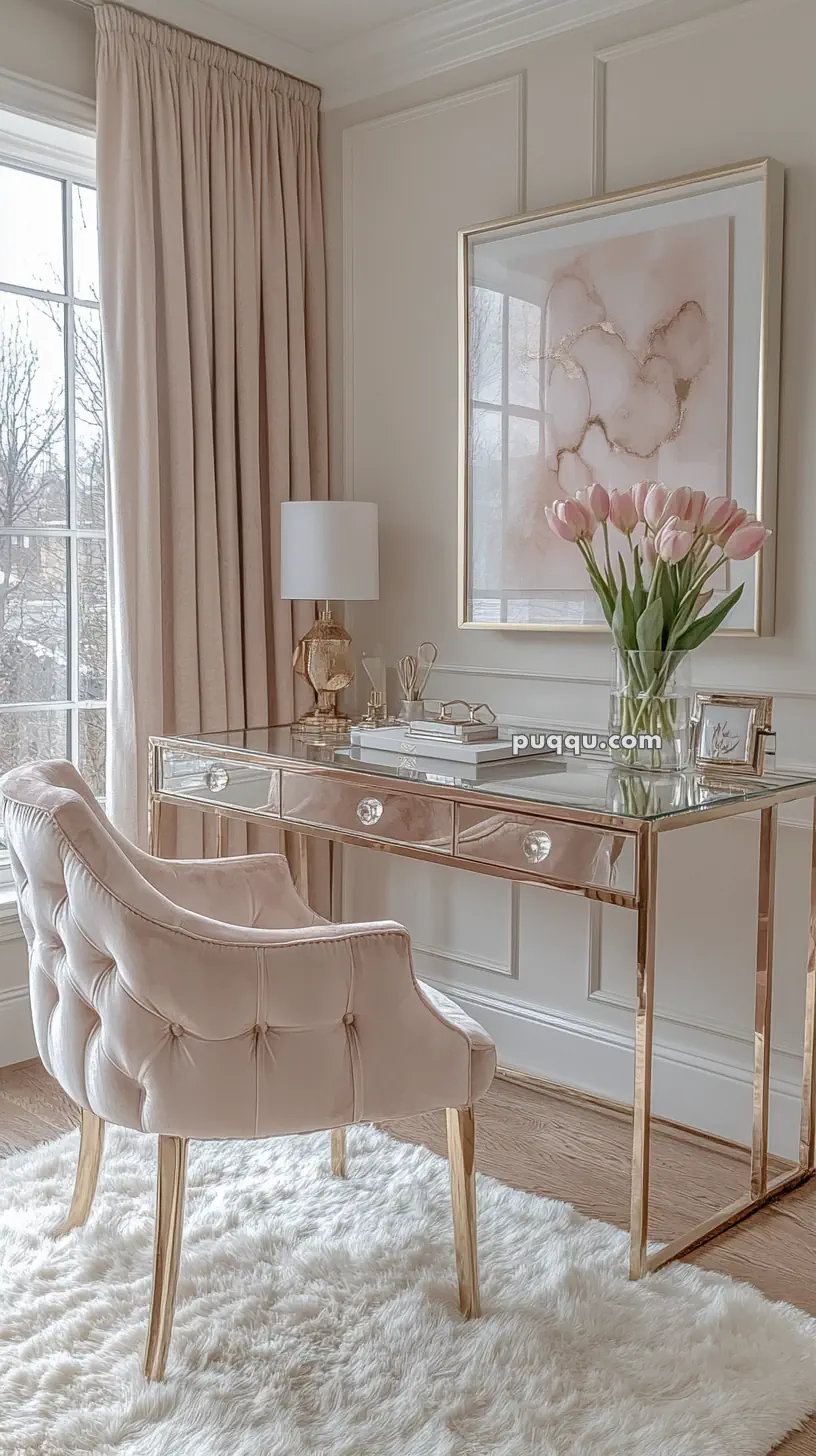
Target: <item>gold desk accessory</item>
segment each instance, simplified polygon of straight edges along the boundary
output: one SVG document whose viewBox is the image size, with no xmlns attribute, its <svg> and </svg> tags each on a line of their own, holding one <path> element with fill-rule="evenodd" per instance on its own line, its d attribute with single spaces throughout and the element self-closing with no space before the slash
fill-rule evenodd
<svg viewBox="0 0 816 1456">
<path fill-rule="evenodd" d="M 423 696 L 431 670 L 438 656 L 438 650 L 435 644 L 429 641 L 424 641 L 419 644 L 416 654 L 406 654 L 398 663 L 397 674 L 402 692 L 400 719 L 407 723 L 424 720 L 426 714 Z"/>
<path fill-rule="evenodd" d="M 411 736 L 466 743 L 498 740 L 499 732 L 495 713 L 486 703 L 472 705 L 462 700 L 450 700 L 439 704 L 438 713 L 435 718 L 410 723 L 407 732 Z M 455 713 L 456 709 L 462 709 L 464 713 Z"/>
<path fill-rule="evenodd" d="M 344 735 L 350 726 L 350 718 L 338 707 L 337 694 L 353 682 L 354 670 L 350 633 L 332 616 L 331 601 L 376 600 L 379 596 L 378 551 L 378 515 L 376 503 L 351 501 L 289 501 L 281 506 L 281 598 L 292 600 L 321 600 L 324 604 L 316 621 L 298 644 L 293 660 L 294 670 L 310 684 L 316 695 L 315 705 L 295 725 L 299 732 Z"/>
</svg>

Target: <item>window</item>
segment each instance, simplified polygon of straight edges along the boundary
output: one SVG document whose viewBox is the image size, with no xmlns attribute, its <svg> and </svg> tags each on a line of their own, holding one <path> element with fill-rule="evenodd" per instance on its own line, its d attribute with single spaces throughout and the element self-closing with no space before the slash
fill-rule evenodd
<svg viewBox="0 0 816 1456">
<path fill-rule="evenodd" d="M 474 620 L 487 622 L 545 620 L 546 604 L 537 605 L 498 585 L 504 578 L 501 559 L 501 521 L 507 515 L 508 499 L 523 492 L 536 478 L 545 441 L 546 420 L 541 394 L 541 363 L 544 352 L 542 308 L 538 304 L 488 287 L 473 286 L 470 309 L 472 492 L 471 508 L 473 552 L 472 608 Z"/>
<path fill-rule="evenodd" d="M 0 771 L 37 758 L 69 757 L 101 797 L 105 784 L 106 605 L 105 458 L 98 286 L 96 195 L 92 184 L 92 143 L 50 126 L 26 121 L 22 141 L 12 129 L 12 118 L 0 115 Z"/>
</svg>

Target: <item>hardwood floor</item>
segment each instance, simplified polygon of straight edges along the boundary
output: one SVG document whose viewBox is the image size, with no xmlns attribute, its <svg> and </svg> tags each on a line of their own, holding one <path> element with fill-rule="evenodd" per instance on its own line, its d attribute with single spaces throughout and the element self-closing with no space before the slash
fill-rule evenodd
<svg viewBox="0 0 816 1456">
<path fill-rule="evenodd" d="M 499 1078 L 477 1109 L 477 1169 L 516 1187 L 567 1201 L 588 1215 L 625 1226 L 628 1222 L 631 1117 L 626 1113 L 575 1100 L 566 1093 L 538 1091 Z M 753 1283 L 770 1298 L 788 1300 L 816 1315 L 816 1178 L 689 1257 L 699 1265 Z M 741 1194 L 746 1187 L 748 1155 L 681 1131 L 660 1126 L 653 1136 L 652 1237 L 668 1238 Z M 0 1070 L 0 1156 L 24 1149 L 59 1135 L 76 1121 L 75 1109 L 38 1061 Z M 407 1140 L 424 1143 L 440 1154 L 445 1152 L 445 1116 L 442 1112 L 392 1124 L 388 1130 Z M 816 1456 L 816 1418 L 811 1418 L 804 1429 L 788 1437 L 778 1449 L 779 1456 Z M 354 1129 L 348 1133 L 348 1166 L 353 1169 Z"/>
</svg>

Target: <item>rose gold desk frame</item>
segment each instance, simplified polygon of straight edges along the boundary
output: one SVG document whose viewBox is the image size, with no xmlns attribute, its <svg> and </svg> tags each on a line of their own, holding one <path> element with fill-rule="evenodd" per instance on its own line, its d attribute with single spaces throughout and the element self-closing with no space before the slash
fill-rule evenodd
<svg viewBox="0 0 816 1456">
<path fill-rule="evenodd" d="M 699 1247 L 811 1177 L 816 1169 L 816 1124 L 814 1120 L 814 1093 L 816 1089 L 816 785 L 806 783 L 777 789 L 752 799 L 702 806 L 638 824 L 638 872 L 636 895 L 559 885 L 554 887 L 635 910 L 637 917 L 637 952 L 629 1278 L 636 1279 Z M 706 1218 L 686 1233 L 648 1251 L 651 1121 L 666 1123 L 651 1112 L 656 947 L 658 847 L 662 833 L 750 811 L 760 813 L 760 831 L 755 986 L 753 1109 L 749 1191 L 740 1199 Z M 812 799 L 810 902 L 799 1155 L 798 1165 L 770 1179 L 768 1151 L 774 911 L 778 808 L 781 803 Z M 226 818 L 269 823 L 269 814 L 206 804 L 197 799 L 161 793 L 157 786 L 157 757 L 162 746 L 191 748 L 215 757 L 347 778 L 347 771 L 270 754 L 252 754 L 190 739 L 151 739 L 149 767 L 149 836 L 151 853 L 159 853 L 161 804 L 168 803 L 216 814 L 218 854 L 224 849 L 223 826 Z M 342 846 L 347 843 L 542 885 L 542 878 L 481 864 L 477 868 L 454 855 L 438 856 L 425 850 L 278 820 L 299 836 L 298 876 L 302 890 L 308 898 L 307 837 L 329 839 L 331 856 L 331 915 L 340 919 L 342 899 Z M 623 821 L 611 813 L 573 811 L 558 805 L 482 796 L 482 804 L 550 818 L 565 818 L 613 830 L 624 827 Z M 423 795 L 457 799 L 456 791 L 425 784 L 414 786 Z M 526 1085 L 548 1087 L 546 1080 L 524 1074 L 518 1077 Z M 478 789 L 463 795 L 469 803 L 479 803 Z M 373 788 L 377 776 L 367 773 L 364 783 Z M 400 791 L 411 791 L 411 782 L 400 780 Z M 609 1105 L 605 1099 L 594 1097 L 596 1104 Z"/>
</svg>

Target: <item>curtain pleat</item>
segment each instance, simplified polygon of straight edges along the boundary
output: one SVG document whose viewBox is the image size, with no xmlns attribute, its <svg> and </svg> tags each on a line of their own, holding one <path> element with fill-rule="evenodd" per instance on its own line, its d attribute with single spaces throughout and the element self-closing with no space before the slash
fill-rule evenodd
<svg viewBox="0 0 816 1456">
<path fill-rule="evenodd" d="M 311 622 L 310 609 L 279 601 L 279 506 L 286 499 L 325 498 L 328 490 L 325 270 L 316 88 L 115 4 L 97 5 L 97 154 L 102 323 L 109 439 L 110 675 L 108 799 L 113 819 L 132 839 L 145 840 L 148 736 L 205 732 L 292 721 L 296 711 L 292 669 L 293 644 Z M 205 852 L 205 831 L 193 818 L 178 825 L 175 852 L 188 856 Z M 230 848 L 240 850 L 248 838 L 240 825 L 230 824 Z"/>
</svg>

